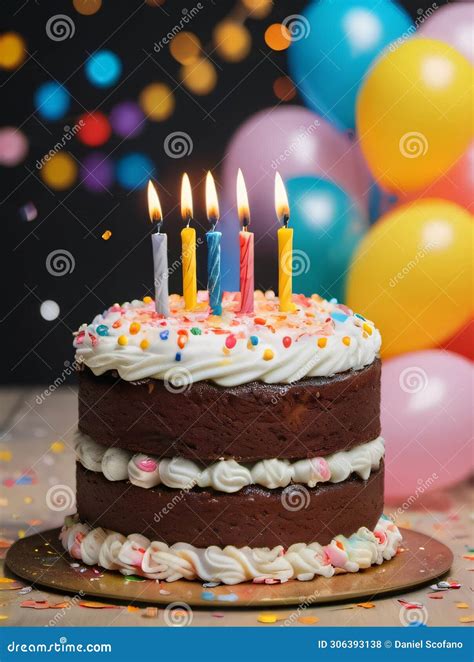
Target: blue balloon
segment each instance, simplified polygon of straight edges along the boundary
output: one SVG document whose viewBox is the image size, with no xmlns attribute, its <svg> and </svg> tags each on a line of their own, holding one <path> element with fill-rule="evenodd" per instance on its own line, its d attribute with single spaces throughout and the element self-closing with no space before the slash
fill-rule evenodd
<svg viewBox="0 0 474 662">
<path fill-rule="evenodd" d="M 144 187 L 152 176 L 154 172 L 155 168 L 153 163 L 148 156 L 140 153 L 132 153 L 123 157 L 117 162 L 116 173 L 117 180 L 122 187 L 131 190 Z"/>
<path fill-rule="evenodd" d="M 306 104 L 342 129 L 355 129 L 355 107 L 357 95 L 362 82 L 370 66 L 386 46 L 405 33 L 410 34 L 411 20 L 408 14 L 392 0 L 321 0 L 310 5 L 299 19 L 303 28 L 298 33 L 295 19 L 293 42 L 289 50 L 289 68 L 292 79 L 301 93 Z M 293 32 L 291 22 L 288 27 Z"/>
<path fill-rule="evenodd" d="M 109 87 L 116 83 L 120 76 L 122 71 L 122 66 L 121 61 L 117 55 L 111 51 L 106 50 L 102 50 L 91 55 L 88 59 L 85 65 L 85 73 L 90 83 L 98 87 L 104 88 Z"/>
<path fill-rule="evenodd" d="M 293 267 L 293 292 L 308 295 L 316 293 L 328 299 L 334 298 L 343 303 L 345 299 L 346 276 L 355 249 L 367 230 L 368 224 L 361 214 L 357 206 L 342 188 L 327 180 L 310 176 L 289 179 L 286 184 L 291 212 L 291 226 L 294 230 Z"/>
<path fill-rule="evenodd" d="M 70 102 L 70 96 L 67 90 L 60 84 L 54 81 L 50 81 L 43 84 L 37 89 L 34 98 L 35 107 L 40 116 L 44 119 L 49 120 L 57 120 L 63 117 L 69 108 Z"/>
</svg>

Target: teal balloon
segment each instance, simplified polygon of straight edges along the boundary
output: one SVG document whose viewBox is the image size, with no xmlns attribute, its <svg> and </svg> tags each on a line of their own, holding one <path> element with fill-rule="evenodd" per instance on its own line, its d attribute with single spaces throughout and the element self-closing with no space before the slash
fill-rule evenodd
<svg viewBox="0 0 474 662">
<path fill-rule="evenodd" d="M 320 0 L 309 5 L 297 20 L 288 24 L 293 40 L 289 50 L 289 68 L 292 79 L 302 95 L 306 105 L 334 123 L 338 128 L 353 130 L 355 126 L 355 106 L 359 88 L 372 63 L 391 42 L 404 35 L 410 35 L 413 31 L 411 18 L 397 3 L 390 0 Z"/>
<path fill-rule="evenodd" d="M 288 179 L 286 185 L 291 213 L 290 226 L 294 230 L 293 253 L 293 292 L 308 295 L 316 293 L 328 299 L 334 298 L 343 303 L 345 299 L 346 277 L 355 250 L 368 228 L 368 222 L 361 214 L 357 206 L 343 189 L 328 180 L 309 176 Z"/>
</svg>

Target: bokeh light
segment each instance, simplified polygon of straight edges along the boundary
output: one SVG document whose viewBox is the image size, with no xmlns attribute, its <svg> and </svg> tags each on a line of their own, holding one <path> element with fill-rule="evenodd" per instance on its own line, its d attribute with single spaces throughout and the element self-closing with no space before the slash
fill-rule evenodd
<svg viewBox="0 0 474 662">
<path fill-rule="evenodd" d="M 167 0 L 145 0 L 146 4 L 150 6 L 151 7 L 157 7 L 162 6 L 165 2 Z"/>
<path fill-rule="evenodd" d="M 149 157 L 141 153 L 132 153 L 123 157 L 117 162 L 116 173 L 117 180 L 123 188 L 130 190 L 144 187 L 148 181 L 152 176 L 154 172 L 154 166 Z"/>
<path fill-rule="evenodd" d="M 111 127 L 109 121 L 105 115 L 98 111 L 96 111 L 91 113 L 82 115 L 79 119 L 81 127 L 77 135 L 78 140 L 84 144 L 93 147 L 103 145 L 111 137 Z"/>
<path fill-rule="evenodd" d="M 70 103 L 70 96 L 65 87 L 54 81 L 50 81 L 41 85 L 36 91 L 34 98 L 35 107 L 40 116 L 44 119 L 49 120 L 57 120 L 63 117 L 69 109 Z"/>
<path fill-rule="evenodd" d="M 114 181 L 114 166 L 111 160 L 103 153 L 97 151 L 90 154 L 85 157 L 82 162 L 80 175 L 83 186 L 88 190 L 92 192 L 102 192 L 107 191 Z"/>
<path fill-rule="evenodd" d="M 12 70 L 20 66 L 24 61 L 26 57 L 26 44 L 22 36 L 13 32 L 8 32 L 0 35 L 0 67 L 8 70 Z"/>
<path fill-rule="evenodd" d="M 137 103 L 132 101 L 125 101 L 114 106 L 110 113 L 110 122 L 115 133 L 120 136 L 126 138 L 130 138 L 140 134 L 145 127 L 145 120 L 143 112 Z"/>
<path fill-rule="evenodd" d="M 265 42 L 272 50 L 279 51 L 287 49 L 291 43 L 291 35 L 288 29 L 283 24 L 275 23 L 270 25 L 265 32 Z"/>
<path fill-rule="evenodd" d="M 214 65 L 207 59 L 203 58 L 192 64 L 183 66 L 180 72 L 181 79 L 184 85 L 192 92 L 197 95 L 206 95 L 214 89 L 217 81 L 217 75 Z"/>
<path fill-rule="evenodd" d="M 175 60 L 177 60 L 180 64 L 187 65 L 197 61 L 200 55 L 201 49 L 201 44 L 199 38 L 191 32 L 184 31 L 176 35 L 172 40 L 170 44 L 170 51 Z"/>
<path fill-rule="evenodd" d="M 251 14 L 251 18 L 256 19 L 260 19 L 266 17 L 270 12 L 272 8 L 272 0 L 241 0 L 244 6 Z"/>
<path fill-rule="evenodd" d="M 218 23 L 213 32 L 213 39 L 215 48 L 220 57 L 227 61 L 234 62 L 240 61 L 247 56 L 250 51 L 251 45 L 251 39 L 250 34 L 246 27 L 240 23 L 233 21 L 226 20 Z"/>
<path fill-rule="evenodd" d="M 40 172 L 41 179 L 51 188 L 57 190 L 64 190 L 69 188 L 75 181 L 77 177 L 78 169 L 77 164 L 70 154 L 63 152 L 59 152 L 53 156 L 45 163 Z"/>
<path fill-rule="evenodd" d="M 12 127 L 2 127 L 0 130 L 0 165 L 10 167 L 14 167 L 24 160 L 28 152 L 28 141 L 26 137 L 19 129 Z"/>
<path fill-rule="evenodd" d="M 56 301 L 50 300 L 46 300 L 41 303 L 40 308 L 40 314 L 43 319 L 47 321 L 54 321 L 58 317 L 60 313 L 60 308 Z"/>
<path fill-rule="evenodd" d="M 85 74 L 90 83 L 98 87 L 109 87 L 115 84 L 120 77 L 122 70 L 122 63 L 118 56 L 114 53 L 108 50 L 103 50 L 97 52 L 90 56 L 85 65 Z"/>
<path fill-rule="evenodd" d="M 101 8 L 102 4 L 102 0 L 73 0 L 73 5 L 75 10 L 80 14 L 87 16 L 92 15 L 98 12 Z"/>
<path fill-rule="evenodd" d="M 140 95 L 139 102 L 144 112 L 149 119 L 156 121 L 163 121 L 172 115 L 175 107 L 175 102 L 174 95 L 170 87 L 163 83 L 152 83 L 143 89 Z"/>
<path fill-rule="evenodd" d="M 296 89 L 294 84 L 291 79 L 287 76 L 281 76 L 276 79 L 273 84 L 273 89 L 275 96 L 279 99 L 283 101 L 289 101 L 293 99 L 296 95 Z"/>
<path fill-rule="evenodd" d="M 38 210 L 33 202 L 30 201 L 25 204 L 19 209 L 19 215 L 21 220 L 27 222 L 31 222 L 35 220 L 38 216 Z"/>
</svg>

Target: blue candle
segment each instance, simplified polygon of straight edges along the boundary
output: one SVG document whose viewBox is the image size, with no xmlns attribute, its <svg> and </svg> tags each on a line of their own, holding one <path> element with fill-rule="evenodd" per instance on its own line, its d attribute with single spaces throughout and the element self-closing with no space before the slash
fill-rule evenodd
<svg viewBox="0 0 474 662">
<path fill-rule="evenodd" d="M 222 296 L 221 273 L 221 241 L 222 233 L 218 231 L 212 230 L 206 233 L 206 237 L 208 250 L 208 281 L 209 303 L 214 315 L 222 315 Z"/>
<path fill-rule="evenodd" d="M 216 230 L 216 226 L 219 220 L 219 209 L 216 189 L 212 175 L 208 171 L 206 179 L 206 201 L 207 217 L 211 225 L 211 229 L 206 233 L 206 237 L 208 250 L 208 283 L 209 301 L 210 307 L 214 315 L 222 315 L 222 295 L 221 272 L 221 241 L 222 233 Z"/>
</svg>

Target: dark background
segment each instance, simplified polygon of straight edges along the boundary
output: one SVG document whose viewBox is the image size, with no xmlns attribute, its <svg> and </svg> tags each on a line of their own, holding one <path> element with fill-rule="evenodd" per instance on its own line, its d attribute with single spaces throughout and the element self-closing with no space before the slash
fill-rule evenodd
<svg viewBox="0 0 474 662">
<path fill-rule="evenodd" d="M 50 191 L 39 178 L 34 164 L 63 136 L 65 124 L 73 125 L 82 112 L 99 108 L 106 114 L 115 103 L 127 99 L 136 100 L 143 87 L 152 82 L 164 81 L 176 88 L 179 64 L 171 57 L 167 47 L 155 54 L 152 47 L 178 22 L 183 8 L 191 9 L 196 3 L 167 1 L 160 7 L 151 7 L 140 0 L 104 0 L 101 10 L 93 16 L 81 16 L 73 8 L 70 0 L 1 0 L 1 31 L 15 30 L 26 39 L 30 59 L 16 72 L 0 71 L 0 126 L 20 126 L 30 141 L 28 160 L 14 168 L 0 167 L 0 205 L 2 260 L 2 329 L 1 382 L 6 383 L 51 383 L 62 372 L 65 361 L 72 359 L 71 332 L 111 303 L 145 296 L 152 286 L 152 265 L 145 192 L 140 190 L 130 193 L 115 185 L 109 193 L 92 194 L 77 184 L 65 192 Z M 275 1 L 272 12 L 264 19 L 245 22 L 253 37 L 251 54 L 239 63 L 228 63 L 212 56 L 218 66 L 218 84 L 210 95 L 198 97 L 181 88 L 175 89 L 176 109 L 167 122 L 148 122 L 142 134 L 120 146 L 121 139 L 112 137 L 103 149 L 119 155 L 136 150 L 149 154 L 154 160 L 163 208 L 167 210 L 167 227 L 181 227 L 178 205 L 181 172 L 186 168 L 194 185 L 202 180 L 209 167 L 219 176 L 219 166 L 234 130 L 254 112 L 277 103 L 272 87 L 274 80 L 286 71 L 286 52 L 272 52 L 264 42 L 265 27 L 303 9 L 305 0 Z M 52 77 L 66 84 L 73 98 L 70 115 L 56 122 L 44 123 L 34 112 L 33 95 L 38 86 Z M 117 88 L 99 89 L 87 83 L 81 66 L 91 52 L 106 47 L 120 55 L 124 68 Z M 235 6 L 234 0 L 201 0 L 204 7 L 187 28 L 198 35 L 203 44 L 211 43 L 212 28 Z M 77 30 L 73 39 L 56 43 L 48 38 L 44 29 L 48 18 L 60 12 L 72 16 Z M 163 152 L 163 140 L 171 131 L 188 132 L 195 146 L 188 159 L 171 159 Z M 48 253 L 60 247 L 73 253 L 76 264 L 73 273 L 60 278 L 50 275 L 44 266 Z M 61 315 L 51 323 L 44 320 L 39 313 L 40 303 L 49 298 L 59 303 Z M 256 261 L 256 285 L 263 288 L 275 286 L 274 273 Z M 31 201 L 38 208 L 38 218 L 29 224 L 20 218 L 19 208 Z M 406 0 L 400 3 L 414 16 L 432 6 L 432 2 Z M 198 233 L 204 231 L 203 195 L 194 195 Z M 79 160 L 91 150 L 74 139 L 66 148 Z M 169 232 L 170 252 L 179 256 L 179 232 Z M 201 254 L 198 269 L 199 286 L 205 288 L 205 266 Z M 170 291 L 180 291 L 180 271 L 171 278 Z M 102 241 L 101 234 L 108 229 L 114 234 L 109 241 Z M 297 95 L 292 103 L 301 103 Z"/>
</svg>

